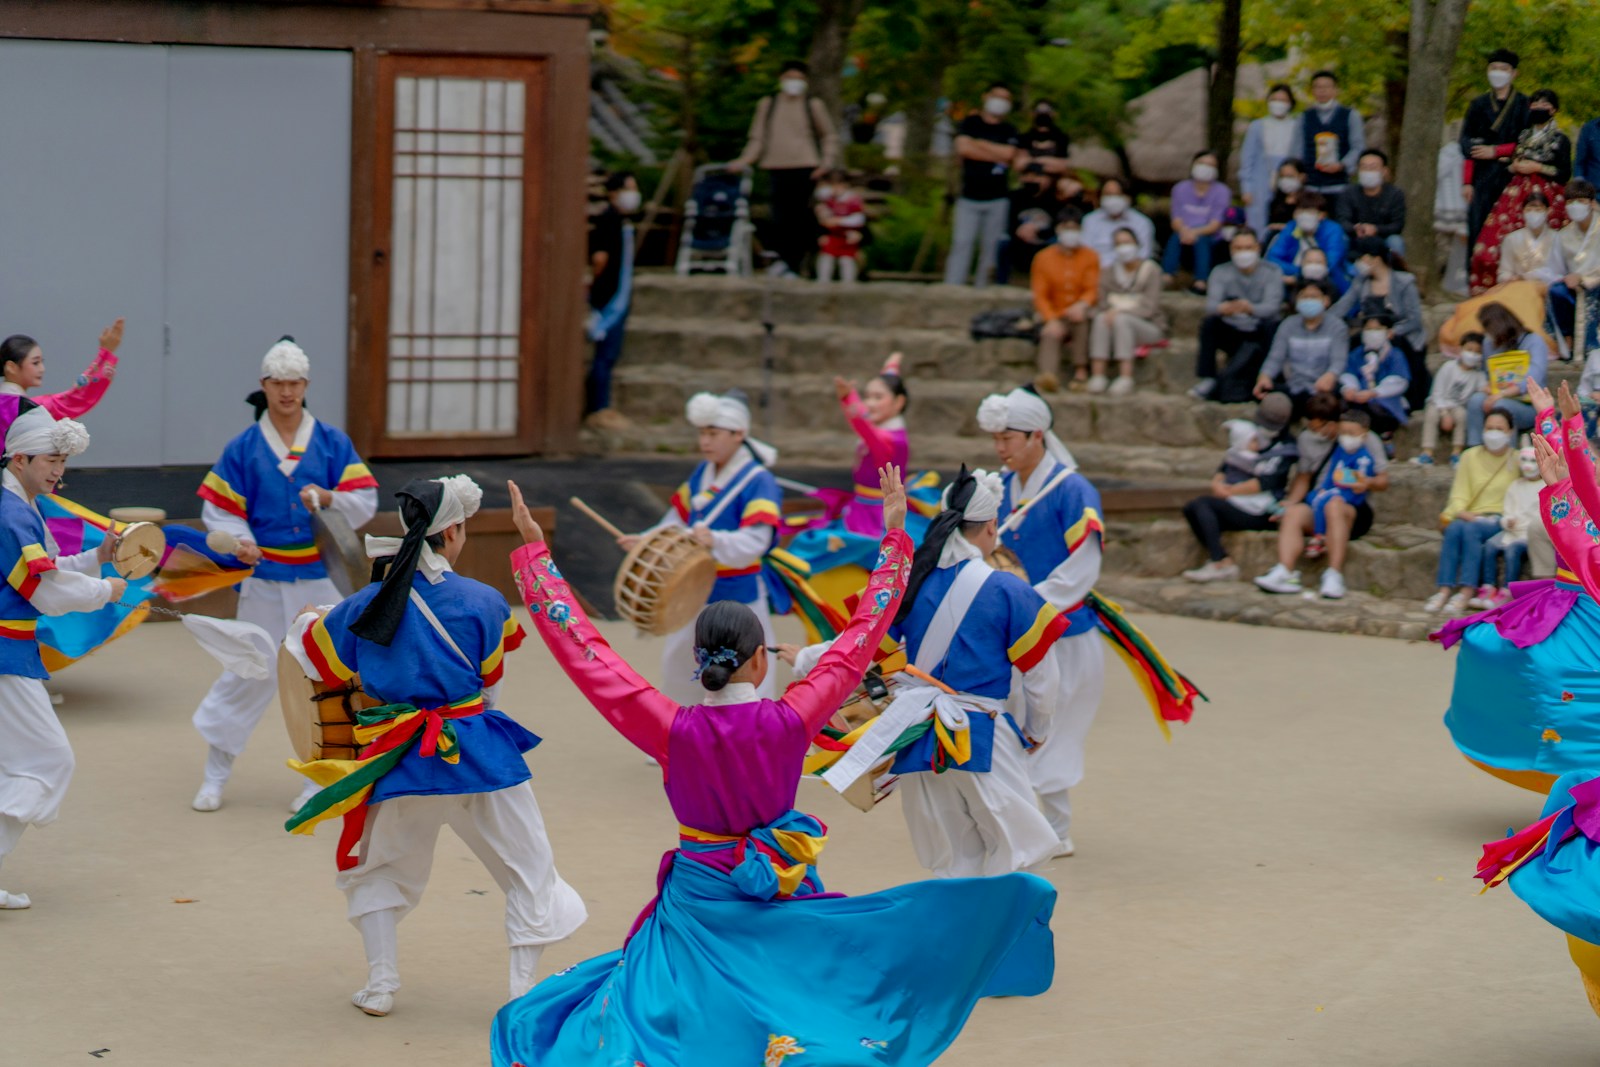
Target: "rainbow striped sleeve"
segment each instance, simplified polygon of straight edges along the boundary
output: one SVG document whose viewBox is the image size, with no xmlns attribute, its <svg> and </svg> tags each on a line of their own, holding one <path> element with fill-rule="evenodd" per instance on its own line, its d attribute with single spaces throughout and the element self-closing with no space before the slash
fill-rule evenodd
<svg viewBox="0 0 1600 1067">
<path fill-rule="evenodd" d="M 18 560 L 8 575 L 8 582 L 24 599 L 30 599 L 37 588 L 42 575 L 56 569 L 56 565 L 39 543 L 22 545 Z"/>
<path fill-rule="evenodd" d="M 745 507 L 741 515 L 740 526 L 765 525 L 776 527 L 781 524 L 781 514 L 777 503 L 771 499 L 759 497 L 751 500 Z"/>
<path fill-rule="evenodd" d="M 242 519 L 248 520 L 246 497 L 241 494 L 213 469 L 207 473 L 197 494 L 203 499 Z"/>
<path fill-rule="evenodd" d="M 357 672 L 343 662 L 337 651 L 333 637 L 329 631 L 324 617 L 318 619 L 303 632 L 302 645 L 310 660 L 325 683 L 348 680 Z"/>
<path fill-rule="evenodd" d="M 345 467 L 333 491 L 346 492 L 367 488 L 376 488 L 378 484 L 375 478 L 365 464 L 360 462 L 350 463 Z"/>
<path fill-rule="evenodd" d="M 670 502 L 672 508 L 682 522 L 687 524 L 691 513 L 690 504 L 691 494 L 690 485 L 686 482 L 679 486 L 672 496 Z"/>
<path fill-rule="evenodd" d="M 1098 535 L 1102 537 L 1104 533 L 1102 520 L 1097 510 L 1093 507 L 1085 507 L 1079 519 L 1064 535 L 1069 555 L 1074 552 L 1092 535 Z"/>
<path fill-rule="evenodd" d="M 1040 607 L 1030 627 L 1008 650 L 1008 657 L 1016 669 L 1025 673 L 1038 664 L 1056 640 L 1068 627 L 1068 619 L 1050 604 L 1044 603 Z"/>
<path fill-rule="evenodd" d="M 480 674 L 485 687 L 491 686 L 501 681 L 504 666 L 503 657 L 505 652 L 514 650 L 521 645 L 526 635 L 524 630 L 516 620 L 508 617 L 503 626 L 500 638 L 490 656 L 483 660 L 480 667 Z"/>
</svg>

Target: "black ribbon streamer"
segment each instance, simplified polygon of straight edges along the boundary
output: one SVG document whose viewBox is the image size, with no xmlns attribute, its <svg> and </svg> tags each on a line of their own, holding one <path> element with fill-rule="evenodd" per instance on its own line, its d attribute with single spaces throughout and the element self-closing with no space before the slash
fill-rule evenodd
<svg viewBox="0 0 1600 1067">
<path fill-rule="evenodd" d="M 922 584 L 936 570 L 945 545 L 951 535 L 956 532 L 964 521 L 964 512 L 978 485 L 964 463 L 951 485 L 948 507 L 935 518 L 929 526 L 923 542 L 915 551 L 904 597 L 895 617 L 896 624 L 903 623 L 911 611 Z"/>
<path fill-rule="evenodd" d="M 384 646 L 391 644 L 408 607 L 413 578 L 419 563 L 428 528 L 441 506 L 445 487 L 439 481 L 418 479 L 408 483 L 395 494 L 406 529 L 400 548 L 389 565 L 379 590 L 349 629 L 357 636 Z"/>
</svg>

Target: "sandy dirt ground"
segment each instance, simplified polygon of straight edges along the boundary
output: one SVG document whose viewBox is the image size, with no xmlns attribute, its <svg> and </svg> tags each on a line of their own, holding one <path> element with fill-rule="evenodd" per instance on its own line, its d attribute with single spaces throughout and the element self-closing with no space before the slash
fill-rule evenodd
<svg viewBox="0 0 1600 1067">
<path fill-rule="evenodd" d="M 1560 936 L 1504 889 L 1479 897 L 1470 875 L 1481 843 L 1535 817 L 1541 800 L 1468 767 L 1440 725 L 1453 659 L 1426 645 L 1162 618 L 1144 620 L 1161 645 L 1213 698 L 1167 745 L 1119 664 L 1091 740 L 1088 781 L 1074 793 L 1078 855 L 1042 871 L 1058 888 L 1056 985 L 1046 996 L 981 1003 L 941 1065 L 1072 1065 L 1595 1064 L 1600 1035 Z M 347 1000 L 365 979 L 361 946 L 333 884 L 333 829 L 308 839 L 283 833 L 286 803 L 298 790 L 275 705 L 242 758 L 220 813 L 190 811 L 204 752 L 188 718 L 215 671 L 178 626 L 151 624 L 54 679 L 79 766 L 61 821 L 25 835 L 0 884 L 33 895 L 32 911 L 0 913 L 0 1063 L 10 1067 L 100 1063 L 125 1067 L 332 1065 L 404 1067 L 486 1064 L 489 1021 L 506 993 L 501 895 L 464 845 L 444 831 L 426 900 L 401 926 L 402 993 L 390 1018 L 365 1018 Z M 650 892 L 658 860 L 676 833 L 654 770 L 592 712 L 534 643 L 510 657 L 503 705 L 546 739 L 529 758 L 562 873 L 588 901 L 589 924 L 545 955 L 551 970 L 615 947 Z M 831 888 L 858 894 L 920 877 L 895 799 L 862 816 L 818 784 L 805 784 L 801 803 L 832 826 L 822 870 Z M 654 665 L 656 649 L 616 624 L 605 628 L 629 659 Z"/>
</svg>

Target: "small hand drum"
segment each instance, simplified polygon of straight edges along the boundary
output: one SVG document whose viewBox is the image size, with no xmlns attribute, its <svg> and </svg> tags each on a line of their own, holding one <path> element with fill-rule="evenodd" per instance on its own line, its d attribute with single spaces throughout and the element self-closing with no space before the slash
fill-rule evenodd
<svg viewBox="0 0 1600 1067">
<path fill-rule="evenodd" d="M 354 738 L 354 710 L 376 706 L 379 702 L 361 690 L 359 677 L 337 685 L 329 685 L 309 679 L 289 649 L 279 646 L 278 673 L 280 704 L 291 745 L 300 760 L 306 762 L 322 759 L 356 759 L 361 747 Z"/>
<path fill-rule="evenodd" d="M 668 526 L 644 535 L 625 558 L 616 576 L 613 590 L 618 613 L 647 633 L 659 636 L 673 632 L 692 622 L 706 604 L 716 579 L 717 566 L 710 552 L 681 527 Z"/>
<path fill-rule="evenodd" d="M 986 558 L 985 562 L 994 570 L 1012 574 L 1031 584 L 1026 571 L 1016 553 L 1006 546 L 998 546 Z"/>
<path fill-rule="evenodd" d="M 125 528 L 120 535 L 113 554 L 112 565 L 120 576 L 128 580 L 135 580 L 149 576 L 159 567 L 166 549 L 166 539 L 161 527 L 149 522 L 134 522 Z"/>
</svg>

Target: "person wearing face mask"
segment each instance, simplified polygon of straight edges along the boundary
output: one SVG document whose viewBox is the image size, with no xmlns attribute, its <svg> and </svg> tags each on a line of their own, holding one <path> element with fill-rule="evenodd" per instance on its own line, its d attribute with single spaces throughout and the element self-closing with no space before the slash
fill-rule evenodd
<svg viewBox="0 0 1600 1067">
<path fill-rule="evenodd" d="M 1273 240 L 1266 253 L 1268 259 L 1278 264 L 1289 281 L 1307 280 L 1302 271 L 1302 264 L 1309 250 L 1318 249 L 1324 254 L 1330 276 L 1326 281 L 1337 291 L 1342 291 L 1349 283 L 1348 240 L 1342 228 L 1327 216 L 1328 203 L 1322 194 L 1314 190 L 1300 192 L 1291 225 L 1282 230 Z"/>
<path fill-rule="evenodd" d="M 1315 247 L 1306 249 L 1299 265 L 1299 280 L 1313 281 L 1330 286 L 1340 298 L 1348 289 L 1348 280 L 1343 278 L 1341 273 L 1330 272 L 1328 257 L 1321 249 Z"/>
<path fill-rule="evenodd" d="M 1151 259 L 1154 254 L 1154 224 L 1148 217 L 1133 207 L 1125 185 L 1119 178 L 1108 178 L 1101 184 L 1098 194 L 1099 206 L 1083 218 L 1084 243 L 1100 256 L 1103 271 L 1110 268 L 1115 261 L 1116 233 L 1125 228 L 1133 233 L 1140 259 Z"/>
<path fill-rule="evenodd" d="M 1566 225 L 1564 188 L 1571 175 L 1571 143 L 1555 121 L 1559 103 L 1556 92 L 1543 88 L 1532 95 L 1528 112 L 1528 126 L 1519 134 L 1509 168 L 1511 177 L 1479 231 L 1470 262 L 1471 291 L 1476 294 L 1506 280 L 1502 247 L 1513 232 L 1525 228 L 1540 236 Z M 1544 201 L 1540 206 L 1529 202 L 1536 194 Z M 1558 270 L 1549 281 L 1559 280 L 1563 272 Z M 1548 244 L 1559 249 L 1559 242 L 1551 240 Z"/>
<path fill-rule="evenodd" d="M 1393 318 L 1384 311 L 1375 311 L 1364 319 L 1358 343 L 1349 354 L 1339 380 L 1340 390 L 1348 408 L 1364 410 L 1369 417 L 1371 428 L 1388 441 L 1397 429 L 1408 424 L 1410 409 L 1405 397 L 1410 384 L 1410 371 L 1403 353 L 1392 342 Z"/>
<path fill-rule="evenodd" d="M 1392 342 L 1402 353 L 1410 369 L 1411 384 L 1405 396 L 1412 410 L 1420 409 L 1426 401 L 1431 379 L 1426 360 L 1426 335 L 1419 290 L 1415 276 L 1394 267 L 1395 256 L 1381 238 L 1370 236 L 1355 239 L 1349 252 L 1356 272 L 1351 285 L 1329 310 L 1331 314 L 1355 327 L 1357 319 L 1379 311 L 1393 319 Z"/>
<path fill-rule="evenodd" d="M 1547 381 L 1550 353 L 1548 344 L 1540 333 L 1529 330 L 1506 305 L 1492 301 L 1478 310 L 1478 317 L 1486 342 L 1484 349 L 1485 367 L 1490 373 L 1487 390 L 1473 396 L 1468 405 L 1467 444 L 1481 444 L 1486 415 L 1495 412 L 1505 414 L 1512 422 L 1513 430 L 1524 431 L 1531 429 L 1535 421 L 1535 408 L 1524 398 L 1528 391 L 1527 382 L 1543 387 Z M 1527 371 L 1512 380 L 1495 381 L 1492 357 L 1503 353 L 1527 353 Z"/>
<path fill-rule="evenodd" d="M 1057 244 L 1035 256 L 1031 277 L 1034 310 L 1041 324 L 1035 384 L 1043 392 L 1054 392 L 1060 389 L 1059 374 L 1063 341 L 1071 343 L 1075 385 L 1081 388 L 1088 384 L 1087 356 L 1091 314 L 1098 298 L 1101 271 L 1099 257 L 1083 244 L 1080 215 L 1070 206 L 1057 219 Z"/>
<path fill-rule="evenodd" d="M 1039 163 L 1044 172 L 1053 176 L 1069 175 L 1070 169 L 1067 161 L 1070 150 L 1070 136 L 1057 125 L 1055 104 L 1049 100 L 1041 99 L 1034 102 L 1031 124 L 1022 135 L 1021 146 L 1030 161 Z"/>
<path fill-rule="evenodd" d="M 593 357 L 586 379 L 586 413 L 591 423 L 602 428 L 619 429 L 632 424 L 611 406 L 611 377 L 622 353 L 624 333 L 631 302 L 633 271 L 633 229 L 628 220 L 639 211 L 641 196 L 634 174 L 621 170 L 606 177 L 607 202 L 603 210 L 591 220 L 588 244 L 590 276 L 589 297 L 590 313 L 586 328 L 588 339 L 594 343 Z"/>
<path fill-rule="evenodd" d="M 1311 85 L 1314 104 L 1298 116 L 1299 140 L 1296 154 L 1310 164 L 1308 186 L 1328 197 L 1337 196 L 1344 188 L 1366 146 L 1363 119 L 1355 110 L 1339 103 L 1339 82 L 1336 74 L 1328 69 L 1313 73 Z"/>
<path fill-rule="evenodd" d="M 955 152 L 962 162 L 961 194 L 955 203 L 951 247 L 945 264 L 944 283 L 952 286 L 966 284 L 976 251 L 977 263 L 973 276 L 976 287 L 987 287 L 995 270 L 1000 242 L 1004 238 L 1009 212 L 1008 189 L 1010 172 L 1024 168 L 1029 161 L 1018 130 L 1005 119 L 1012 107 L 1012 93 L 1004 83 L 994 82 L 986 90 L 980 110 L 963 118 L 954 141 Z"/>
<path fill-rule="evenodd" d="M 1230 262 L 1219 265 L 1212 273 L 1206 300 L 1206 314 L 1201 324 L 1196 362 L 1197 385 L 1189 391 L 1192 397 L 1227 403 L 1244 402 L 1250 398 L 1253 383 L 1275 333 L 1284 296 L 1284 282 L 1281 270 L 1274 264 L 1262 260 L 1257 235 L 1247 227 L 1238 232 L 1230 244 Z"/>
<path fill-rule="evenodd" d="M 1258 399 L 1279 388 L 1288 393 L 1295 404 L 1296 418 L 1303 412 L 1305 403 L 1313 394 L 1335 392 L 1348 349 L 1349 335 L 1345 323 L 1328 313 L 1331 293 L 1325 283 L 1305 281 L 1296 290 L 1295 313 L 1284 319 L 1275 334 L 1266 360 L 1261 369 L 1254 392 Z"/>
<path fill-rule="evenodd" d="M 996 282 L 1007 284 L 1014 273 L 1027 278 L 1035 255 L 1055 242 L 1055 220 L 1062 209 L 1073 203 L 1067 197 L 1072 185 L 1077 186 L 1081 202 L 1081 184 L 1070 178 L 1058 179 L 1046 172 L 1041 162 L 1031 159 L 1022 169 L 1019 184 L 1009 197 L 1008 238 L 1002 242 L 1002 251 L 998 258 Z"/>
<path fill-rule="evenodd" d="M 1090 376 L 1087 386 L 1089 393 L 1108 391 L 1107 371 L 1109 360 L 1116 359 L 1120 375 L 1108 386 L 1111 395 L 1126 395 L 1134 390 L 1133 365 L 1137 348 L 1159 341 L 1165 335 L 1166 319 L 1161 303 L 1161 272 L 1154 262 L 1141 256 L 1137 238 L 1132 229 L 1124 227 L 1116 231 L 1112 265 L 1101 267 L 1097 308 L 1090 332 Z"/>
<path fill-rule="evenodd" d="M 1500 48 L 1488 56 L 1487 74 L 1490 90 L 1473 99 L 1463 120 L 1459 146 L 1464 160 L 1462 192 L 1468 203 L 1467 238 L 1469 252 L 1476 244 L 1480 230 L 1511 177 L 1509 166 L 1519 136 L 1528 123 L 1529 98 L 1514 88 L 1519 59 L 1516 52 Z"/>
<path fill-rule="evenodd" d="M 1262 236 L 1263 245 L 1269 245 L 1283 229 L 1292 225 L 1300 194 L 1305 191 L 1306 167 L 1298 158 L 1291 158 L 1284 161 L 1277 169 L 1273 192 L 1267 213 L 1267 224 L 1264 230 L 1258 231 Z"/>
<path fill-rule="evenodd" d="M 1566 274 L 1549 292 L 1555 305 L 1571 304 L 1574 310 L 1573 335 L 1575 351 L 1588 359 L 1600 350 L 1600 228 L 1595 219 L 1596 188 L 1590 181 L 1574 177 L 1565 190 L 1565 208 L 1569 223 L 1560 233 L 1562 257 Z"/>
<path fill-rule="evenodd" d="M 1540 491 L 1543 487 L 1534 447 L 1521 448 L 1517 455 L 1520 476 L 1505 489 L 1499 530 L 1484 543 L 1483 570 L 1477 594 L 1469 601 L 1468 607 L 1477 610 L 1493 609 L 1511 601 L 1512 597 L 1509 587 L 1520 580 L 1529 552 L 1530 533 L 1536 529 L 1542 532 L 1542 521 L 1539 503 Z"/>
<path fill-rule="evenodd" d="M 820 186 L 816 213 L 817 221 L 823 232 L 818 239 L 817 280 L 822 283 L 831 283 L 836 265 L 841 283 L 852 284 L 857 280 L 860 258 L 866 234 L 867 218 L 864 200 L 844 169 L 835 167 L 824 186 Z"/>
<path fill-rule="evenodd" d="M 772 273 L 782 276 L 797 276 L 813 246 L 815 223 L 813 204 L 815 183 L 841 162 L 838 136 L 824 102 L 808 93 L 808 67 L 803 61 L 786 61 L 779 72 L 779 91 L 758 101 L 744 149 L 728 168 L 736 173 L 752 166 L 766 170 L 770 185 L 771 235 L 770 249 L 781 258 L 773 264 Z"/>
<path fill-rule="evenodd" d="M 1483 544 L 1499 530 L 1505 491 L 1519 475 L 1516 459 L 1511 447 L 1514 438 L 1511 420 L 1502 412 L 1493 412 L 1486 418 L 1481 445 L 1467 449 L 1460 457 L 1447 503 L 1440 515 L 1440 528 L 1445 532 L 1438 570 L 1438 590 L 1422 607 L 1429 613 L 1463 614 L 1476 592 L 1483 569 Z"/>
<path fill-rule="evenodd" d="M 1224 531 L 1245 530 L 1266 531 L 1275 529 L 1278 502 L 1285 496 L 1297 457 L 1294 437 L 1288 429 L 1292 406 L 1286 395 L 1272 392 L 1259 403 L 1253 423 L 1240 419 L 1226 422 L 1231 444 L 1247 434 L 1248 450 L 1231 447 L 1210 483 L 1209 492 L 1187 502 L 1182 511 L 1194 536 L 1209 557 L 1205 565 L 1183 572 L 1184 579 L 1200 584 L 1240 579 L 1239 565 L 1230 557 L 1222 538 Z"/>
<path fill-rule="evenodd" d="M 1475 394 L 1481 394 L 1487 390 L 1487 380 L 1483 367 L 1484 334 L 1473 332 L 1461 337 L 1459 356 L 1446 360 L 1435 374 L 1425 405 L 1421 452 L 1410 461 L 1417 465 L 1433 465 L 1440 430 L 1452 434 L 1448 458 L 1453 466 L 1456 462 L 1456 454 L 1466 442 L 1467 407 Z"/>
<path fill-rule="evenodd" d="M 1406 214 L 1405 197 L 1403 191 L 1389 181 L 1389 163 L 1387 154 L 1376 148 L 1369 148 L 1362 153 L 1358 163 L 1355 185 L 1346 187 L 1337 200 L 1335 211 L 1336 218 L 1350 241 L 1365 237 L 1376 237 L 1382 240 L 1390 250 L 1400 255 L 1404 254 L 1403 232 Z"/>
<path fill-rule="evenodd" d="M 1169 284 L 1180 269 L 1187 249 L 1194 273 L 1190 291 L 1205 294 L 1211 266 L 1212 236 L 1220 230 L 1232 197 L 1230 189 L 1219 181 L 1219 163 L 1217 155 L 1209 150 L 1202 150 L 1193 156 L 1190 179 L 1175 184 L 1171 195 L 1172 233 L 1165 247 L 1162 268 Z"/>
<path fill-rule="evenodd" d="M 1275 185 L 1281 166 L 1298 151 L 1298 119 L 1292 116 L 1295 104 L 1294 94 L 1287 85 L 1277 84 L 1270 88 L 1267 98 L 1267 115 L 1255 119 L 1248 125 L 1242 147 L 1238 175 L 1241 199 L 1245 207 L 1246 223 L 1259 234 L 1265 231 L 1269 222 L 1268 212 L 1277 190 Z"/>
</svg>

